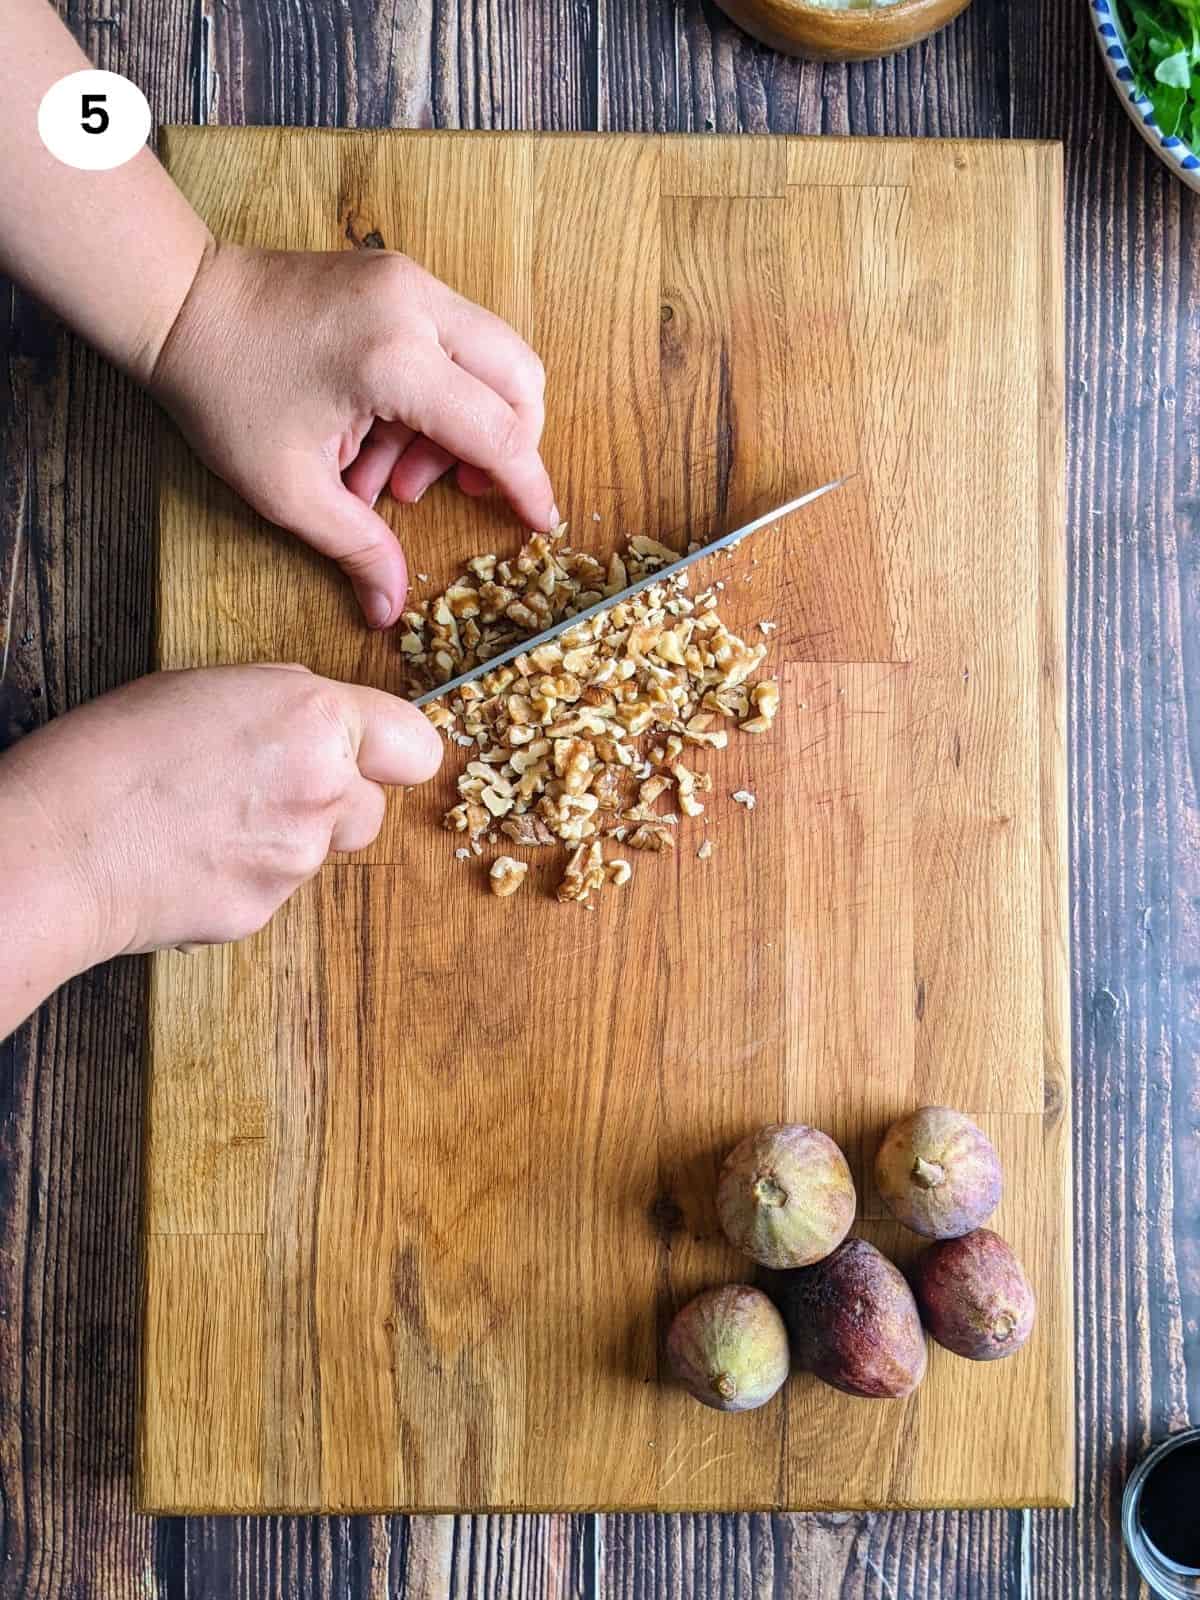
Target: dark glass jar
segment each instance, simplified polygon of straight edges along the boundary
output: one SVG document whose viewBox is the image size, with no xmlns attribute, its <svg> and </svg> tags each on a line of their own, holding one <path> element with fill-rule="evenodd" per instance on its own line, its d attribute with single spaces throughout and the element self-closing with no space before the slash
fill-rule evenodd
<svg viewBox="0 0 1200 1600">
<path fill-rule="evenodd" d="M 1139 1572 L 1154 1594 L 1166 1600 L 1200 1600 L 1200 1428 L 1192 1428 L 1170 1436 L 1151 1450 L 1135 1467 L 1126 1484 L 1122 1509 L 1123 1537 Z"/>
</svg>

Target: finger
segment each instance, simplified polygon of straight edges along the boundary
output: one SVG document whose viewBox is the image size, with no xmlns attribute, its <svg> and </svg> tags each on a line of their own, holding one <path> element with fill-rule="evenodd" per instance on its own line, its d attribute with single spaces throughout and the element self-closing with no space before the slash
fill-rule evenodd
<svg viewBox="0 0 1200 1600">
<path fill-rule="evenodd" d="M 423 436 L 417 436 L 396 463 L 391 474 L 391 493 L 398 502 L 410 504 L 416 503 L 431 486 L 455 465 L 455 458 L 440 446 Z"/>
<path fill-rule="evenodd" d="M 346 797 L 332 831 L 330 846 L 331 851 L 356 851 L 364 849 L 375 840 L 381 828 L 386 808 L 386 797 L 383 789 L 375 782 L 360 779 L 352 788 Z"/>
<path fill-rule="evenodd" d="M 498 393 L 451 361 L 440 348 L 431 346 L 412 360 L 400 375 L 401 383 L 390 395 L 382 395 L 374 402 L 377 413 L 400 417 L 452 455 L 489 473 L 529 527 L 550 530 L 559 520 L 548 475 L 524 422 Z"/>
<path fill-rule="evenodd" d="M 337 478 L 321 474 L 304 487 L 310 492 L 294 502 L 297 508 L 288 525 L 317 550 L 335 560 L 349 578 L 369 626 L 380 628 L 390 626 L 401 612 L 407 592 L 407 571 L 403 553 L 387 524 Z"/>
<path fill-rule="evenodd" d="M 358 767 L 363 777 L 379 784 L 406 785 L 423 782 L 434 774 L 442 761 L 443 745 L 441 737 L 421 711 L 404 700 L 376 689 L 352 684 L 342 684 L 347 728 L 350 733 Z"/>
<path fill-rule="evenodd" d="M 413 441 L 413 431 L 402 423 L 377 419 L 372 426 L 355 459 L 342 474 L 346 487 L 369 507 L 373 507 L 387 482 L 397 461 Z"/>
<path fill-rule="evenodd" d="M 545 419 L 544 399 L 545 373 L 538 356 L 507 322 L 475 303 L 457 297 L 435 313 L 441 346 L 456 364 L 482 381 L 507 401 L 528 425 L 534 446 L 540 441 Z"/>
<path fill-rule="evenodd" d="M 490 492 L 492 484 L 490 477 L 478 468 L 466 463 L 460 463 L 457 469 L 456 478 L 460 490 L 469 496 L 478 497 Z"/>
</svg>

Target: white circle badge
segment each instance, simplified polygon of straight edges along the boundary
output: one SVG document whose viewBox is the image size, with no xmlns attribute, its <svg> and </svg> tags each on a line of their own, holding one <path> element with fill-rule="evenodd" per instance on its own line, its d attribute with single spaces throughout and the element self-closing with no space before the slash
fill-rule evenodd
<svg viewBox="0 0 1200 1600">
<path fill-rule="evenodd" d="M 135 83 L 116 73 L 91 69 L 74 72 L 55 83 L 42 98 L 38 112 L 38 131 L 44 145 L 60 162 L 77 169 L 95 171 L 110 170 L 125 164 L 146 144 L 153 121 L 147 100 Z"/>
</svg>

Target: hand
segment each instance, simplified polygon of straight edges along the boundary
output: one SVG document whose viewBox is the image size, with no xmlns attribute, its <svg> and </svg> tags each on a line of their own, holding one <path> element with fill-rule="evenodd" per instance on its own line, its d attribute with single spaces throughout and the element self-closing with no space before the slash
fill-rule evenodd
<svg viewBox="0 0 1200 1600">
<path fill-rule="evenodd" d="M 296 666 L 246 666 L 154 674 L 90 703 L 24 740 L 0 761 L 0 814 L 5 836 L 35 849 L 25 882 L 56 885 L 49 926 L 87 931 L 84 947 L 73 951 L 73 971 L 112 955 L 237 939 L 258 930 L 297 887 L 317 872 L 330 850 L 359 850 L 376 838 L 386 808 L 382 784 L 413 784 L 430 777 L 441 761 L 441 739 L 419 710 L 380 691 L 324 680 Z M 0 904 L 0 922 L 11 928 L 44 923 L 47 908 Z M 51 973 L 46 992 L 70 972 Z"/>
<path fill-rule="evenodd" d="M 538 358 L 506 323 L 455 293 L 402 255 L 376 251 L 316 253 L 258 251 L 217 244 L 206 251 L 185 302 L 156 360 L 150 384 L 204 460 L 262 514 L 294 532 L 338 562 L 351 580 L 368 623 L 381 627 L 394 623 L 404 604 L 407 570 L 389 526 L 371 509 L 386 484 L 399 501 L 414 502 L 452 466 L 465 493 L 480 495 L 495 481 L 527 526 L 546 531 L 559 521 L 550 482 L 538 451 L 544 420 L 544 375 Z"/>
</svg>

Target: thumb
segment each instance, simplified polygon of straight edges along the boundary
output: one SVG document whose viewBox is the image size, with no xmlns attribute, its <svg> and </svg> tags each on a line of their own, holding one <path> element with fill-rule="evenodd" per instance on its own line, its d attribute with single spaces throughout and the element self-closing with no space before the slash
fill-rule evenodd
<svg viewBox="0 0 1200 1600">
<path fill-rule="evenodd" d="M 407 592 L 407 569 L 402 549 L 385 521 L 336 478 L 332 483 L 322 478 L 305 498 L 297 515 L 288 518 L 290 528 L 319 552 L 334 560 L 349 578 L 368 625 L 382 629 L 394 623 L 403 608 Z"/>
</svg>

